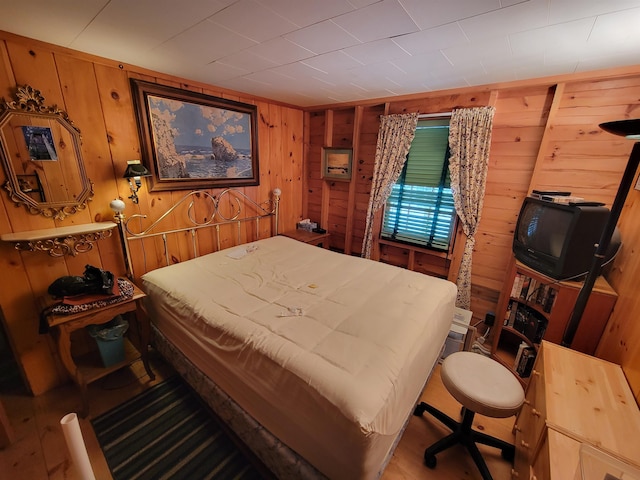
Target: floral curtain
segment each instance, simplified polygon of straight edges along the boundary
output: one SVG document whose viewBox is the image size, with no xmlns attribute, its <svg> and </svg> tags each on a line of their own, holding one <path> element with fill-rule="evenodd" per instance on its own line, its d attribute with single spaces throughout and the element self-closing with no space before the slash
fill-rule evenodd
<svg viewBox="0 0 640 480">
<path fill-rule="evenodd" d="M 472 255 L 475 244 L 475 237 L 480 219 L 483 203 L 488 165 L 493 118 L 495 111 L 494 107 L 469 108 L 453 110 L 450 125 L 449 139 L 450 155 L 450 164 L 449 168 L 455 208 L 460 219 L 464 233 L 467 237 L 457 279 L 458 292 L 456 304 L 459 308 L 470 309 Z"/>
<path fill-rule="evenodd" d="M 374 172 L 363 240 L 362 257 L 370 259 L 371 253 L 374 215 L 383 206 L 402 170 L 412 141 L 414 137 L 418 119 L 418 112 L 410 114 L 403 114 L 382 116 L 377 140 Z"/>
</svg>

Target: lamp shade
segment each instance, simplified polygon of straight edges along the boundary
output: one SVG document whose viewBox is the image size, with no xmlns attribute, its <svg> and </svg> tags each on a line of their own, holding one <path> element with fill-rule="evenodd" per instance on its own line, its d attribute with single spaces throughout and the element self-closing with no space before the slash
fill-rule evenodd
<svg viewBox="0 0 640 480">
<path fill-rule="evenodd" d="M 151 172 L 143 165 L 140 163 L 129 163 L 122 178 L 144 177 L 151 176 Z"/>
<path fill-rule="evenodd" d="M 630 139 L 640 139 L 640 119 L 630 119 L 626 120 L 622 120 L 603 123 L 599 125 L 605 131 L 613 134 L 623 136 Z"/>
</svg>

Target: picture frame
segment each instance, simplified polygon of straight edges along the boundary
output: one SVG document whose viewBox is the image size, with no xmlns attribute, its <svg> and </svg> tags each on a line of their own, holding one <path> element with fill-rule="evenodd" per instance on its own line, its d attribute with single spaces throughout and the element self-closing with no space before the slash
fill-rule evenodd
<svg viewBox="0 0 640 480">
<path fill-rule="evenodd" d="M 351 180 L 352 172 L 352 161 L 353 149 L 349 148 L 339 148 L 325 147 L 323 148 L 322 163 L 322 178 L 327 179 L 349 181 Z"/>
<path fill-rule="evenodd" d="M 257 106 L 136 79 L 130 80 L 140 139 L 142 162 L 151 172 L 149 190 L 156 191 L 237 187 L 259 185 L 259 168 L 257 126 Z"/>
</svg>

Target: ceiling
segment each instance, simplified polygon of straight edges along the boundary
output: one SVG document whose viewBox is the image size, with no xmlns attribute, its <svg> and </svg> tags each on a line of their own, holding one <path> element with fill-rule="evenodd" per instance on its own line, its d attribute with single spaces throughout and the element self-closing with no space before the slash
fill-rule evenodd
<svg viewBox="0 0 640 480">
<path fill-rule="evenodd" d="M 0 29 L 9 32 L 145 68 L 300 106 L 322 105 L 517 80 L 640 64 L 640 0 L 132 0 L 30 0 L 25 4 L 16 0 L 0 1 Z"/>
</svg>

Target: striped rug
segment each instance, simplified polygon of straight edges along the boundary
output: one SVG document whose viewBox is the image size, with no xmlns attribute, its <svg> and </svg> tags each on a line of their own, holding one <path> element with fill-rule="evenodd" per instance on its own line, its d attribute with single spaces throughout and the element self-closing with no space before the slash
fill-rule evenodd
<svg viewBox="0 0 640 480">
<path fill-rule="evenodd" d="M 91 422 L 112 474 L 114 480 L 157 479 L 214 479 L 218 480 L 235 479 L 263 479 L 259 472 L 224 431 L 211 412 L 183 380 L 178 375 L 155 386 L 96 418 Z"/>
</svg>

